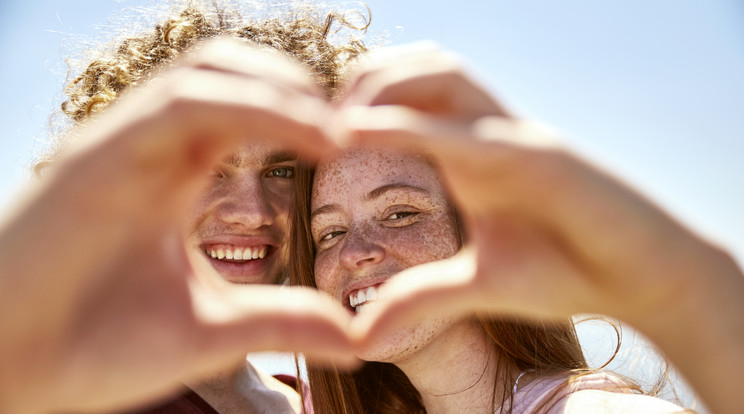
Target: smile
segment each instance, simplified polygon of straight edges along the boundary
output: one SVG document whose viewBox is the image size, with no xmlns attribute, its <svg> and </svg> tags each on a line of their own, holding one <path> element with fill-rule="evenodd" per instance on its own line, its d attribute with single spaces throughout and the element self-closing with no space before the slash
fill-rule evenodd
<svg viewBox="0 0 744 414">
<path fill-rule="evenodd" d="M 265 258 L 270 246 L 266 245 L 250 247 L 243 248 L 239 247 L 226 247 L 205 249 L 204 251 L 206 255 L 214 259 L 228 261 L 246 261 Z"/>
</svg>

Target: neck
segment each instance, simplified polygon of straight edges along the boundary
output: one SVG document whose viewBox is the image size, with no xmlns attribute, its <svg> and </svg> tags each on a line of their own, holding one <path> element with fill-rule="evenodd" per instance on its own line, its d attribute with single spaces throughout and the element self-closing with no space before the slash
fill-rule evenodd
<svg viewBox="0 0 744 414">
<path fill-rule="evenodd" d="M 495 408 L 501 404 L 501 397 L 504 385 L 496 379 L 497 353 L 486 333 L 476 320 L 467 320 L 457 324 L 419 351 L 403 360 L 395 363 L 405 374 L 421 395 L 427 414 L 460 412 L 493 414 Z"/>
</svg>

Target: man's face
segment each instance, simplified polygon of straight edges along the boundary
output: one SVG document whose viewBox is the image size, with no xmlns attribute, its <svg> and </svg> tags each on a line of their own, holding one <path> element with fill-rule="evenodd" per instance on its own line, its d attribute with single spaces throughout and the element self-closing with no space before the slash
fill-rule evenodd
<svg viewBox="0 0 744 414">
<path fill-rule="evenodd" d="M 282 281 L 287 263 L 287 231 L 288 213 L 294 190 L 294 175 L 296 163 L 296 154 L 263 144 L 250 144 L 243 147 L 212 169 L 213 180 L 210 186 L 192 209 L 186 240 L 188 255 L 199 274 L 219 276 L 228 282 L 243 284 L 274 284 Z"/>
</svg>

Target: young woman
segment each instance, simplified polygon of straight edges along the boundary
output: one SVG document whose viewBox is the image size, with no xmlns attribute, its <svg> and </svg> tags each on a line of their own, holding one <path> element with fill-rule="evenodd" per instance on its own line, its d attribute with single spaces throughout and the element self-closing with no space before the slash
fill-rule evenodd
<svg viewBox="0 0 744 414">
<path fill-rule="evenodd" d="M 620 406 L 643 409 L 635 412 L 676 412 L 682 409 L 667 402 L 629 393 L 636 389 L 630 384 L 610 375 L 590 373 L 570 320 L 546 322 L 528 321 L 505 317 L 478 317 L 471 315 L 454 315 L 425 317 L 415 323 L 399 327 L 365 349 L 358 357 L 370 362 L 354 373 L 308 368 L 316 412 L 435 413 L 469 412 L 476 413 L 511 412 L 517 413 L 558 412 L 568 406 L 571 412 L 600 412 L 597 407 Z M 300 241 L 306 259 L 314 251 L 314 270 L 307 268 L 297 275 L 308 275 L 301 282 L 329 293 L 352 313 L 363 313 L 367 307 L 374 308 L 380 288 L 392 276 L 410 267 L 452 257 L 460 250 L 462 243 L 459 222 L 431 159 L 421 155 L 377 149 L 353 149 L 319 165 L 315 175 L 309 207 L 309 233 Z"/>
<path fill-rule="evenodd" d="M 448 56 L 434 51 L 408 52 L 379 60 L 372 59 L 349 88 L 350 92 L 334 124 L 334 133 L 343 141 L 373 146 L 351 149 L 321 162 L 313 174 L 299 174 L 291 270 L 294 283 L 318 287 L 342 303 L 353 316 L 352 329 L 367 336 L 358 356 L 367 362 L 356 372 L 321 369 L 309 364 L 308 372 L 316 412 L 369 413 L 451 412 L 494 413 L 622 412 L 663 413 L 685 411 L 674 404 L 642 394 L 632 382 L 587 368 L 569 316 L 581 312 L 605 313 L 634 323 L 661 343 L 678 334 L 675 322 L 687 312 L 678 295 L 690 296 L 679 287 L 691 281 L 686 254 L 697 254 L 696 273 L 701 267 L 719 271 L 721 282 L 735 286 L 741 275 L 731 262 L 631 191 L 584 162 L 544 141 L 548 135 L 514 118 L 483 91 Z M 690 352 L 679 341 L 664 350 Z M 735 399 L 731 393 L 717 404 L 728 405 Z M 725 341 L 727 355 L 736 357 Z"/>
</svg>

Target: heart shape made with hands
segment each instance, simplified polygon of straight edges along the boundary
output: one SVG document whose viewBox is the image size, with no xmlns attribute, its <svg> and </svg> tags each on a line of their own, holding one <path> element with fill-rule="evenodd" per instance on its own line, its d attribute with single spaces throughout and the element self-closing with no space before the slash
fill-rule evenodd
<svg viewBox="0 0 744 414">
<path fill-rule="evenodd" d="M 463 222 L 467 236 L 463 250 L 450 259 L 409 268 L 382 285 L 376 305 L 354 318 L 349 326 L 352 337 L 362 348 L 380 340 L 392 331 L 426 317 L 480 313 L 560 320 L 582 313 L 599 313 L 635 323 L 661 311 L 661 304 L 675 302 L 669 288 L 683 284 L 675 275 L 688 273 L 693 263 L 680 263 L 679 251 L 695 251 L 701 245 L 667 214 L 621 182 L 563 148 L 555 132 L 542 125 L 514 117 L 470 74 L 460 59 L 428 43 L 388 49 L 367 58 L 350 79 L 348 89 L 335 106 L 325 130 L 335 144 L 345 147 L 360 145 L 426 153 L 434 161 Z M 668 244 L 669 239 L 685 242 Z"/>
<path fill-rule="evenodd" d="M 340 148 L 355 146 L 378 146 L 425 153 L 435 160 L 469 236 L 462 252 L 450 259 L 408 269 L 383 286 L 377 306 L 349 323 L 351 342 L 365 346 L 399 326 L 425 316 L 479 312 L 500 312 L 528 317 L 563 318 L 581 312 L 621 314 L 632 296 L 636 309 L 648 309 L 657 297 L 638 297 L 626 274 L 648 274 L 641 266 L 630 266 L 625 255 L 644 257 L 656 247 L 638 236 L 644 227 L 658 228 L 660 212 L 605 174 L 560 148 L 553 132 L 541 126 L 515 118 L 476 80 L 458 58 L 431 44 L 408 45 L 372 53 L 359 64 L 343 95 L 330 107 L 314 88 L 304 72 L 287 63 L 271 64 L 283 59 L 271 52 L 259 51 L 261 65 L 257 65 L 251 53 L 235 53 L 234 44 L 218 43 L 190 61 L 200 81 L 211 85 L 208 96 L 213 107 L 202 108 L 189 122 L 176 126 L 178 136 L 213 137 L 215 124 L 223 128 L 215 133 L 226 136 L 222 150 L 241 140 L 247 130 L 254 136 L 268 137 L 313 159 L 331 156 Z M 618 232 L 613 225 L 630 210 L 636 213 L 637 223 Z M 216 100 L 214 72 L 226 75 L 223 101 Z M 205 159 L 204 150 L 218 151 L 219 145 L 198 143 L 189 152 Z M 187 102 L 204 100 L 201 89 L 187 93 Z M 613 237 L 596 238 L 602 228 L 612 230 Z M 273 67 L 272 72 L 254 71 L 256 67 Z M 205 129 L 209 134 L 194 133 Z M 676 227 L 661 229 L 674 232 Z"/>
<path fill-rule="evenodd" d="M 100 411 L 166 395 L 186 381 L 198 379 L 245 358 L 245 351 L 284 350 L 345 364 L 396 329 L 424 317 L 478 313 L 517 315 L 521 317 L 562 318 L 579 313 L 602 313 L 638 325 L 680 297 L 688 280 L 695 281 L 708 246 L 654 205 L 607 174 L 556 145 L 553 132 L 514 117 L 473 77 L 456 57 L 429 45 L 387 49 L 360 62 L 343 95 L 331 106 L 304 70 L 279 54 L 220 39 L 194 51 L 150 83 L 134 89 L 70 134 L 78 138 L 10 215 L 0 233 L 0 260 L 8 277 L 1 280 L 5 298 L 0 345 L 24 357 L 2 358 L 3 372 L 10 372 L 15 390 L 44 389 L 45 400 L 61 411 Z M 353 318 L 338 302 L 310 288 L 275 286 L 207 287 L 186 257 L 180 228 L 189 206 L 207 186 L 206 170 L 244 143 L 247 136 L 264 138 L 316 161 L 349 146 L 377 146 L 425 153 L 435 164 L 467 233 L 462 251 L 448 259 L 409 268 L 385 281 L 376 304 Z M 15 401 L 38 401 L 38 397 L 18 392 Z"/>
<path fill-rule="evenodd" d="M 243 356 L 246 350 L 298 350 L 337 360 L 369 346 L 397 327 L 431 315 L 497 312 L 532 317 L 561 318 L 584 311 L 623 317 L 630 308 L 639 314 L 650 311 L 671 282 L 654 270 L 674 255 L 658 241 L 688 237 L 671 219 L 612 178 L 556 146 L 551 132 L 515 118 L 450 54 L 428 46 L 414 46 L 372 55 L 358 65 L 345 93 L 331 106 L 302 69 L 277 54 L 222 40 L 201 48 L 149 85 L 134 90 L 79 129 L 80 143 L 58 164 L 14 225 L 14 246 L 37 245 L 52 256 L 43 262 L 16 246 L 3 252 L 16 260 L 17 292 L 28 292 L 29 301 L 49 302 L 35 286 L 47 286 L 58 294 L 49 312 L 28 326 L 48 326 L 51 333 L 65 327 L 80 334 L 64 346 L 81 356 L 87 349 L 100 357 L 76 360 L 78 371 L 100 367 L 151 375 L 120 357 L 123 345 L 106 327 L 115 326 L 130 339 L 127 348 L 158 351 L 153 359 L 162 370 L 138 392 L 156 392 L 158 381 L 172 373 L 192 377 Z M 183 206 L 191 204 L 206 187 L 205 170 L 244 142 L 246 136 L 263 137 L 315 160 L 350 146 L 381 146 L 425 153 L 435 162 L 468 234 L 463 250 L 450 259 L 410 268 L 383 284 L 377 305 L 353 319 L 335 300 L 303 288 L 254 287 L 214 293 L 200 283 L 174 235 L 184 217 Z M 636 286 L 649 286 L 638 296 Z M 52 283 L 43 276 L 60 275 Z M 48 362 L 57 360 L 51 351 Z"/>
</svg>

